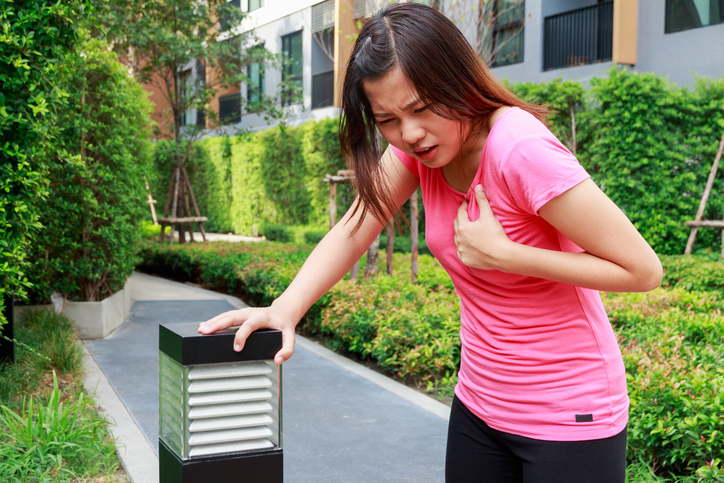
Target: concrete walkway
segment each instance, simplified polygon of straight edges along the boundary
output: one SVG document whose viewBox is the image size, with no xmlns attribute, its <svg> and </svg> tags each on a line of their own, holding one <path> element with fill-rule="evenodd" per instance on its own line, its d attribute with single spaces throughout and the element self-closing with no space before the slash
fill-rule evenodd
<svg viewBox="0 0 724 483">
<path fill-rule="evenodd" d="M 285 483 L 363 482 L 440 482 L 444 480 L 444 454 L 449 407 L 332 352 L 298 335 L 294 356 L 283 365 L 283 443 Z M 96 393 L 97 400 L 114 423 L 113 430 L 119 442 L 119 457 L 132 482 L 158 482 L 158 323 L 204 321 L 221 312 L 245 306 L 240 299 L 135 272 L 130 281 L 133 307 L 125 323 L 106 339 L 83 341 L 88 354 L 86 385 Z"/>
</svg>

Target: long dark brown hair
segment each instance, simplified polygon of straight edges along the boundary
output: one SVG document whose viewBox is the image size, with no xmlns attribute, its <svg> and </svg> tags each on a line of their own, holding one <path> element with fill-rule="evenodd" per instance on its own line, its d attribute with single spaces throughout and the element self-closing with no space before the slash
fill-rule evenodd
<svg viewBox="0 0 724 483">
<path fill-rule="evenodd" d="M 439 116 L 470 125 L 472 134 L 484 130 L 493 112 L 504 106 L 518 106 L 545 122 L 546 112 L 544 108 L 523 102 L 498 82 L 469 44 L 458 28 L 443 14 L 429 7 L 414 2 L 389 5 L 366 21 L 355 43 L 346 71 L 343 88 L 339 135 L 342 150 L 350 168 L 355 171 L 355 184 L 361 203 L 355 204 L 354 213 L 361 207 L 363 216 L 371 212 L 381 223 L 386 223 L 387 213 L 394 213 L 394 204 L 380 165 L 381 151 L 379 135 L 369 102 L 364 92 L 362 80 L 377 79 L 398 66 L 414 86 L 421 101 Z M 360 220 L 354 231 L 362 225 Z"/>
</svg>

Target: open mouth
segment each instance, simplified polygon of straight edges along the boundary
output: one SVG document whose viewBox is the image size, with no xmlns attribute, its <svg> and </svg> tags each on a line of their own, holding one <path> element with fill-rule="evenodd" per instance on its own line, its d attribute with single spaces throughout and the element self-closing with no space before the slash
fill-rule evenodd
<svg viewBox="0 0 724 483">
<path fill-rule="evenodd" d="M 419 159 L 423 161 L 429 161 L 435 157 L 438 152 L 438 148 L 437 144 L 432 146 L 420 149 L 413 150 L 414 155 Z"/>
</svg>

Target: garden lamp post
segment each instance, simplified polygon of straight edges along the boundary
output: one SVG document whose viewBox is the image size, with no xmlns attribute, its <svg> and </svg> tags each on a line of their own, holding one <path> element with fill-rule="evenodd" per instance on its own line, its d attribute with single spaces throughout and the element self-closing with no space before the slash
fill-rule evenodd
<svg viewBox="0 0 724 483">
<path fill-rule="evenodd" d="M 232 482 L 283 483 L 281 392 L 281 368 L 272 360 L 282 345 L 281 331 L 261 330 L 251 334 L 241 352 L 232 351 L 235 331 L 227 330 L 208 335 L 198 334 L 198 322 L 159 325 L 159 459 L 161 483 Z"/>
</svg>

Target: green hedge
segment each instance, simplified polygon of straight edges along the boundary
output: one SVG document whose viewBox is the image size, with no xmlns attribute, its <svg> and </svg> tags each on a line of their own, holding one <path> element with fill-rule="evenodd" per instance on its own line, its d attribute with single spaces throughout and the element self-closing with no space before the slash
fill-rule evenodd
<svg viewBox="0 0 724 483">
<path fill-rule="evenodd" d="M 140 238 L 138 225 L 147 212 L 143 175 L 149 170 L 149 139 L 151 132 L 151 106 L 142 87 L 129 77 L 125 68 L 102 41 L 86 40 L 79 45 L 77 54 L 67 58 L 61 69 L 61 81 L 68 94 L 67 105 L 58 115 L 59 130 L 48 160 L 49 198 L 39 206 L 42 229 L 38 231 L 29 250 L 28 280 L 32 283 L 31 300 L 36 303 L 48 303 L 52 292 L 60 292 L 73 299 L 87 301 L 101 300 L 122 288 L 137 263 L 136 246 Z"/>
<path fill-rule="evenodd" d="M 77 36 L 78 23 L 82 21 L 83 1 L 52 2 L 27 0 L 23 2 L 4 2 L 0 14 L 3 31 L 0 47 L 0 157 L 0 262 L 0 327 L 6 322 L 2 306 L 5 293 L 23 297 L 29 285 L 25 273 L 28 258 L 27 249 L 34 233 L 38 228 L 39 209 L 47 195 L 48 181 L 46 176 L 48 151 L 58 126 L 57 113 L 65 109 L 64 91 L 57 81 L 58 68 L 63 59 L 73 51 Z"/>
<path fill-rule="evenodd" d="M 646 294 L 602 294 L 622 349 L 631 400 L 628 461 L 635 464 L 642 462 L 661 476 L 698 477 L 701 482 L 723 481 L 724 473 L 719 459 L 724 451 L 724 368 L 724 262 L 698 257 L 664 257 L 665 279 L 663 287 Z M 420 255 L 419 285 L 410 284 L 409 255 L 396 255 L 394 277 L 382 276 L 356 282 L 342 280 L 308 312 L 301 327 L 304 331 L 324 335 L 331 347 L 361 358 L 374 360 L 386 371 L 443 395 L 449 395 L 455 383 L 459 357 L 459 300 L 448 276 L 433 257 Z M 311 248 L 277 244 L 242 244 L 220 243 L 184 247 L 147 244 L 143 250 L 143 270 L 176 279 L 203 283 L 212 288 L 237 293 L 253 305 L 266 306 L 283 291 L 310 252 Z"/>
<path fill-rule="evenodd" d="M 724 128 L 724 113 L 720 107 L 724 98 L 724 78 L 716 80 L 702 78 L 690 89 L 677 87 L 656 74 L 632 72 L 622 68 L 612 68 L 606 77 L 592 79 L 588 90 L 579 82 L 558 79 L 541 84 L 521 83 L 509 86 L 523 99 L 550 106 L 550 127 L 576 155 L 598 185 L 621 207 L 659 254 L 682 254 L 690 230 L 683 224 L 694 217 Z M 197 143 L 187 166 L 203 215 L 209 217 L 209 231 L 231 231 L 246 235 L 257 235 L 263 223 L 283 225 L 327 225 L 329 185 L 321 181 L 324 176 L 345 168 L 337 137 L 337 119 L 308 122 L 299 127 L 273 128 L 257 133 L 203 140 Z M 154 186 L 154 197 L 165 202 L 171 163 L 159 154 L 157 163 L 159 179 Z M 695 247 L 696 251 L 721 251 L 721 238 L 715 229 L 701 228 Z M 721 219 L 724 193 L 715 188 L 708 204 L 705 219 Z M 337 220 L 354 200 L 350 185 L 337 185 Z M 420 232 L 424 234 L 424 209 L 421 205 Z M 163 153 L 166 148 L 158 142 L 157 153 Z M 403 235 L 409 228 L 402 226 Z M 409 215 L 407 203 L 403 209 Z"/>
</svg>

